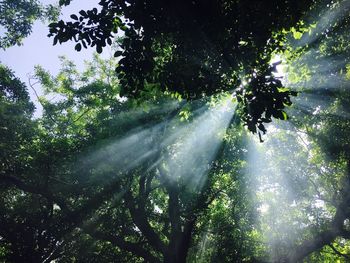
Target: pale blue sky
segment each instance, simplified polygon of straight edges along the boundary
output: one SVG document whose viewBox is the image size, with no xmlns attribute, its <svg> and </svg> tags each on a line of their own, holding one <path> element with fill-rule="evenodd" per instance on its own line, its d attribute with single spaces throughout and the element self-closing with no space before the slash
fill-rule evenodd
<svg viewBox="0 0 350 263">
<path fill-rule="evenodd" d="M 59 61 L 58 56 L 64 55 L 75 62 L 79 70 L 84 68 L 84 60 L 90 60 L 95 49 L 93 48 L 83 49 L 79 52 L 74 50 L 74 42 L 63 43 L 62 45 L 58 44 L 55 46 L 52 45 L 53 38 L 48 38 L 47 36 L 49 32 L 47 26 L 39 21 L 34 23 L 32 34 L 23 41 L 23 45 L 11 47 L 5 50 L 0 50 L 0 61 L 14 71 L 17 77 L 27 84 L 28 80 L 27 75 L 33 72 L 35 65 L 40 65 L 47 70 L 54 74 L 58 73 L 59 67 Z M 98 0 L 73 0 L 69 6 L 62 8 L 62 15 L 59 17 L 64 20 L 70 20 L 70 15 L 74 13 L 76 14 L 81 10 L 90 9 L 97 6 Z M 102 56 L 109 57 L 113 54 L 109 47 L 105 49 Z M 52 4 L 56 2 L 51 0 L 42 0 L 41 2 L 45 4 Z M 33 92 L 29 89 L 32 100 L 36 102 Z M 39 86 L 38 88 L 38 93 L 41 94 Z"/>
</svg>

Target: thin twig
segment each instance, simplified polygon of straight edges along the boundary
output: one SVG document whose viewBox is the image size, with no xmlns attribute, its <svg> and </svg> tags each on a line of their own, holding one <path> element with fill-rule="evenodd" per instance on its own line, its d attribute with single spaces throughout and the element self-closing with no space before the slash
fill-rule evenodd
<svg viewBox="0 0 350 263">
<path fill-rule="evenodd" d="M 45 105 L 42 102 L 39 95 L 38 94 L 35 88 L 34 89 L 34 85 L 38 84 L 40 82 L 38 81 L 32 84 L 31 81 L 32 78 L 28 76 L 28 81 L 29 85 L 33 91 L 38 101 L 43 108 L 44 109 L 45 109 Z M 52 121 L 56 124 L 58 124 L 54 118 L 53 119 L 52 115 L 47 112 L 46 113 Z"/>
<path fill-rule="evenodd" d="M 87 113 L 92 109 L 88 108 L 86 110 L 75 119 L 74 118 L 73 123 L 77 122 L 79 120 Z"/>
</svg>

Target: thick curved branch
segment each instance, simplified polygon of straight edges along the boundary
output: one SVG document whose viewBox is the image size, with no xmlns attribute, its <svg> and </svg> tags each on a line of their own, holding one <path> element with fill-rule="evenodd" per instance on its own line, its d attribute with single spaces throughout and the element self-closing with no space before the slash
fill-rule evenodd
<svg viewBox="0 0 350 263">
<path fill-rule="evenodd" d="M 160 261 L 145 249 L 141 246 L 138 244 L 126 241 L 123 238 L 105 233 L 95 229 L 95 227 L 83 227 L 83 230 L 91 236 L 97 239 L 111 242 L 114 245 L 133 254 L 134 255 L 141 257 L 147 261 L 148 262 L 156 263 L 160 262 Z"/>
<path fill-rule="evenodd" d="M 331 228 L 328 230 L 326 230 L 322 232 L 312 239 L 306 240 L 303 242 L 298 246 L 292 250 L 291 251 L 282 262 L 289 263 L 293 263 L 301 261 L 301 260 L 307 256 L 312 253 L 320 250 L 325 246 L 330 244 L 338 237 L 340 233 L 338 228 Z"/>
<path fill-rule="evenodd" d="M 138 228 L 139 228 L 142 233 L 147 239 L 152 247 L 158 251 L 162 253 L 164 253 L 166 249 L 165 245 L 161 240 L 150 224 L 147 217 L 146 212 L 142 206 L 138 206 L 138 205 L 130 190 L 127 190 L 125 196 L 124 194 L 126 204 L 127 206 L 133 221 Z"/>
<path fill-rule="evenodd" d="M 336 208 L 336 213 L 333 220 L 331 222 L 328 229 L 323 231 L 316 236 L 308 240 L 306 240 L 299 245 L 293 249 L 289 253 L 282 262 L 286 262 L 291 263 L 298 262 L 310 254 L 323 248 L 324 246 L 329 245 L 338 237 L 350 237 L 349 232 L 344 229 L 344 221 L 350 217 L 350 159 L 347 164 L 347 173 L 343 184 L 342 197 L 339 203 Z"/>
<path fill-rule="evenodd" d="M 53 195 L 48 191 L 39 187 L 30 185 L 25 183 L 17 177 L 9 175 L 1 175 L 0 178 L 0 183 L 2 182 L 8 185 L 12 185 L 25 192 L 40 195 L 48 199 L 53 201 L 59 205 L 62 210 L 66 210 L 69 211 L 68 207 L 66 205 L 65 201 L 61 198 Z"/>
</svg>

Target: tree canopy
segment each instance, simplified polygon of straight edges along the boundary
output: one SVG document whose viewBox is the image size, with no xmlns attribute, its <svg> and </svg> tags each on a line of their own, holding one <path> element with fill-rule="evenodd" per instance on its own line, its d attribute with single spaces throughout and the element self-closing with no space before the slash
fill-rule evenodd
<svg viewBox="0 0 350 263">
<path fill-rule="evenodd" d="M 29 97 L 27 88 L 7 66 L 0 66 L 0 262 L 200 262 L 252 262 L 256 263 L 333 262 L 348 262 L 350 257 L 350 145 L 349 82 L 350 78 L 349 43 L 349 1 L 181 1 L 172 3 L 165 1 L 102 1 L 97 8 L 72 15 L 72 22 L 61 21 L 50 24 L 50 33 L 55 42 L 77 41 L 76 50 L 82 52 L 82 47 L 95 46 L 98 53 L 108 44 L 114 46 L 117 58 L 102 59 L 97 53 L 82 72 L 69 59 L 61 57 L 61 70 L 55 76 L 39 65 L 27 86 L 34 90 L 40 87 L 45 94 L 37 98 L 44 109 L 41 117 L 33 118 L 34 106 Z M 280 66 L 284 67 L 284 77 L 278 75 Z M 260 135 L 269 129 L 263 143 Z M 63 5 L 71 1 L 59 1 Z M 259 132 L 259 138 L 251 133 Z"/>
<path fill-rule="evenodd" d="M 274 77 L 275 65 L 269 64 L 272 53 L 282 49 L 278 38 L 273 37 L 280 30 L 294 26 L 311 6 L 313 1 L 194 1 L 174 1 L 170 2 L 158 1 L 100 1 L 100 11 L 96 8 L 87 11 L 81 10 L 78 15 L 71 15 L 72 22 L 59 22 L 50 24 L 50 36 L 54 36 L 54 44 L 69 41 L 77 41 L 75 50 L 80 51 L 82 47 L 95 46 L 99 54 L 107 44 L 111 45 L 113 37 L 121 30 L 124 36 L 120 44 L 121 50 L 114 54 L 120 58 L 117 70 L 121 83 L 121 95 L 139 97 L 153 89 L 176 92 L 188 100 L 214 94 L 220 91 L 228 91 L 236 95 L 244 115 L 243 120 L 252 132 L 259 130 L 265 133 L 264 123 L 270 122 L 272 117 L 286 119 L 284 107 L 291 104 L 290 97 L 296 93 L 282 88 L 280 80 Z"/>
<path fill-rule="evenodd" d="M 14 45 L 21 45 L 22 41 L 25 37 L 29 36 L 32 31 L 32 27 L 33 23 L 37 20 L 46 21 L 55 21 L 58 17 L 60 11 L 59 7 L 54 5 L 50 4 L 46 6 L 40 2 L 36 0 L 3 0 L 0 4 L 0 10 L 1 14 L 0 19 L 0 25 L 2 28 L 2 34 L 5 35 L 0 37 L 0 48 L 5 49 Z"/>
</svg>

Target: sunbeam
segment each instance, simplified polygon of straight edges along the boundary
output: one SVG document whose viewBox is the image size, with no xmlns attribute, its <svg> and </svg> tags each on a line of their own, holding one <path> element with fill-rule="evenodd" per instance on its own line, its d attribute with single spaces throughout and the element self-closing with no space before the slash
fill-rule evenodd
<svg viewBox="0 0 350 263">
<path fill-rule="evenodd" d="M 0 67 L 0 262 L 61 262 L 241 263 L 350 262 L 350 0 L 270 0 L 170 1 L 104 0 L 96 1 L 0 0 L 0 32 L 7 31 L 0 38 L 0 52 L 4 55 Z M 54 60 L 60 50 L 65 54 L 58 65 Z M 35 29 L 38 21 L 44 22 L 45 27 Z"/>
<path fill-rule="evenodd" d="M 320 182 L 319 167 L 316 167 L 313 162 L 312 146 L 305 134 L 301 134 L 291 127 L 291 124 L 287 123 L 283 129 L 279 128 L 278 124 L 273 127 L 269 127 L 271 136 L 263 144 L 259 143 L 256 138 L 251 136 L 249 147 L 249 174 L 255 175 L 255 192 L 259 205 L 259 219 L 261 226 L 264 239 L 268 247 L 269 255 L 269 262 L 282 262 L 285 255 L 288 255 L 288 250 L 314 227 L 319 225 L 323 218 L 330 218 L 332 214 L 326 208 L 323 186 Z"/>
<path fill-rule="evenodd" d="M 109 171 L 111 175 L 126 172 L 132 169 L 154 155 L 157 152 L 153 141 L 152 140 L 155 134 L 159 133 L 164 124 L 162 123 L 150 128 L 145 128 L 139 127 L 122 138 L 105 146 L 89 155 L 83 158 L 82 162 L 85 168 L 91 168 L 94 172 Z"/>
<path fill-rule="evenodd" d="M 182 108 L 178 101 L 169 101 L 164 103 L 153 105 L 151 104 L 145 105 L 144 110 L 132 110 L 127 112 L 123 112 L 117 116 L 115 122 L 118 123 L 119 128 L 125 135 L 116 139 L 110 138 L 101 142 L 96 146 L 90 149 L 90 152 L 80 157 L 79 166 L 97 173 L 102 171 L 110 171 L 110 174 L 114 176 L 128 171 L 150 159 L 159 151 L 159 146 L 153 139 L 161 134 L 167 126 L 171 120 L 171 112 L 177 112 Z M 160 116 L 169 116 L 170 113 L 170 118 L 160 122 L 159 120 Z M 135 129 L 135 123 L 140 123 Z M 149 122 L 148 124 L 144 122 Z"/>
<path fill-rule="evenodd" d="M 176 139 L 173 144 L 169 145 L 164 168 L 168 173 L 172 180 L 182 180 L 186 182 L 188 186 L 199 190 L 204 182 L 205 176 L 210 169 L 211 164 L 214 159 L 222 141 L 222 134 L 228 126 L 234 114 L 236 105 L 233 103 L 231 97 L 213 108 L 210 108 L 180 130 Z"/>
<path fill-rule="evenodd" d="M 110 174 L 121 174 L 133 169 L 148 160 L 154 160 L 149 164 L 148 171 L 158 167 L 166 171 L 166 176 L 175 181 L 180 180 L 195 190 L 199 190 L 212 163 L 221 144 L 223 135 L 233 117 L 236 106 L 231 97 L 220 102 L 215 106 L 203 106 L 198 109 L 193 111 L 193 120 L 181 121 L 177 118 L 170 118 L 151 126 L 147 125 L 138 127 L 130 131 L 125 136 L 105 145 L 99 149 L 82 158 L 81 165 L 96 172 L 105 171 L 110 171 Z M 180 112 L 180 107 L 176 112 Z"/>
<path fill-rule="evenodd" d="M 304 34 L 302 38 L 298 41 L 296 41 L 295 46 L 298 47 L 309 45 L 318 39 L 320 35 L 330 30 L 334 26 L 347 16 L 350 8 L 350 0 L 345 0 L 337 2 L 336 1 L 326 5 L 327 9 L 320 12 L 320 10 L 314 10 L 315 14 L 314 13 L 313 17 L 319 17 L 319 18 L 310 34 Z M 311 20 L 310 23 L 315 23 L 316 22 Z"/>
</svg>

